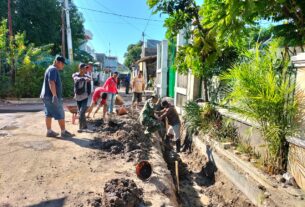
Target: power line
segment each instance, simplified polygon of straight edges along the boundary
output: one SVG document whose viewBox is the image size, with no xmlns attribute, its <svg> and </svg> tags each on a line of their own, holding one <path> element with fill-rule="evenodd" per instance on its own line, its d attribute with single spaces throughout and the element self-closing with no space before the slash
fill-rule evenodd
<svg viewBox="0 0 305 207">
<path fill-rule="evenodd" d="M 96 20 L 90 20 L 91 23 L 92 22 L 102 23 L 109 24 L 126 24 L 125 22 L 119 21 L 121 22 L 117 21 L 110 21 Z M 149 24 L 150 28 L 151 26 L 156 27 L 160 27 L 160 23 L 151 23 Z M 146 25 L 146 24 L 145 22 L 142 22 L 141 26 L 142 25 L 144 25 L 143 23 Z M 89 20 L 86 19 L 86 21 L 89 21 Z"/>
<path fill-rule="evenodd" d="M 138 28 L 138 27 L 126 20 L 123 16 L 119 16 L 122 20 L 137 30 L 141 32 L 142 32 L 142 30 Z M 96 3 L 101 6 L 108 11 L 110 11 L 107 13 L 113 13 L 114 15 L 114 12 L 110 9 L 105 6 L 101 3 L 99 1 L 95 0 Z M 143 18 L 144 20 L 148 20 L 147 18 Z M 153 39 L 153 38 L 148 35 L 147 36 L 149 37 Z M 156 20 L 159 21 L 161 20 Z"/>
<path fill-rule="evenodd" d="M 152 16 L 152 13 L 151 13 L 149 18 L 143 31 L 144 35 L 145 33 L 145 32 L 148 26 L 150 20 Z"/>
<path fill-rule="evenodd" d="M 140 29 L 136 26 L 125 19 L 123 18 L 125 17 L 119 16 L 122 20 L 137 30 L 141 31 L 141 29 Z M 95 1 L 95 2 L 110 12 L 107 13 L 114 13 L 112 11 L 98 1 L 96 0 Z"/>
<path fill-rule="evenodd" d="M 95 27 L 91 28 L 95 31 L 96 34 L 97 32 L 97 36 L 94 37 L 99 39 L 101 44 L 105 51 L 107 50 L 107 46 L 105 42 L 109 42 L 108 39 L 104 34 L 103 32 L 103 36 L 100 32 L 99 29 L 95 29 L 98 27 Z M 89 12 L 87 15 L 87 18 L 89 18 L 89 20 L 93 20 L 91 19 L 91 15 Z M 88 42 L 90 42 L 89 40 Z"/>
<path fill-rule="evenodd" d="M 77 8 L 85 10 L 92 11 L 105 14 L 117 16 L 127 18 L 141 20 L 159 22 L 164 22 L 161 20 L 150 19 L 139 17 L 131 16 L 119 14 L 111 12 L 108 12 L 100 10 L 93 9 L 81 7 L 78 6 Z"/>
</svg>

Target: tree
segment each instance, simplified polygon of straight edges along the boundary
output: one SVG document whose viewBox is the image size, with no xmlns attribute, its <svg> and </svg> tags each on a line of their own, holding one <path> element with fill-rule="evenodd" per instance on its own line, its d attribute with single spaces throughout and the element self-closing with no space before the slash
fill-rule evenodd
<svg viewBox="0 0 305 207">
<path fill-rule="evenodd" d="M 244 1 L 236 0 L 205 0 L 204 5 L 201 9 L 201 14 L 203 17 L 203 27 L 213 30 L 217 37 L 223 44 L 236 45 L 247 33 L 247 28 L 257 25 L 263 20 L 267 20 L 269 23 L 273 22 L 272 31 L 276 37 L 282 37 L 284 46 L 301 46 L 301 49 L 305 41 L 305 1 L 291 0 L 268 0 L 264 1 L 242 0 Z"/>
<path fill-rule="evenodd" d="M 13 25 L 13 33 L 21 33 L 25 32 L 28 42 L 25 43 L 33 43 L 38 46 L 49 44 L 53 44 L 52 54 L 56 54 L 60 53 L 61 41 L 61 10 L 62 8 L 61 1 L 57 0 L 16 0 L 11 2 Z M 84 38 L 84 29 L 83 24 L 84 20 L 81 14 L 77 9 L 75 5 L 70 0 L 70 15 L 72 35 L 73 45 L 74 48 L 78 48 L 82 42 Z M 0 0 L 0 20 L 7 18 L 7 0 Z"/>
<path fill-rule="evenodd" d="M 94 59 L 88 52 L 81 50 L 80 50 L 76 48 L 75 50 L 74 48 L 74 58 L 79 61 L 84 63 L 93 62 L 94 60 Z"/>
<path fill-rule="evenodd" d="M 142 45 L 142 41 L 139 41 L 139 42 L 135 44 L 131 44 L 127 47 L 127 51 L 124 55 L 125 60 L 124 61 L 124 65 L 128 67 L 128 68 L 132 68 L 131 67 L 135 62 L 141 58 Z"/>
<path fill-rule="evenodd" d="M 155 13 L 159 12 L 170 15 L 165 21 L 165 25 L 167 28 L 167 38 L 175 38 L 178 32 L 183 29 L 186 33 L 186 39 L 190 38 L 193 40 L 186 45 L 178 49 L 177 57 L 175 63 L 178 72 L 185 73 L 190 69 L 195 76 L 203 78 L 203 82 L 205 95 L 205 101 L 209 101 L 208 94 L 207 80 L 213 73 L 213 68 L 212 66 L 221 54 L 221 53 L 224 48 L 217 44 L 217 40 L 215 37 L 214 31 L 209 28 L 204 28 L 201 22 L 201 18 L 199 13 L 200 9 L 195 0 L 147 0 L 147 4 L 153 9 Z"/>
<path fill-rule="evenodd" d="M 2 20 L 0 27 L 0 69 L 1 73 L 0 78 L 0 96 L 8 96 L 10 95 L 15 96 L 30 97 L 35 96 L 37 97 L 41 89 L 41 84 L 43 76 L 44 71 L 47 66 L 53 58 L 50 55 L 52 45 L 47 45 L 39 47 L 36 47 L 32 44 L 25 45 L 25 33 L 19 33 L 15 34 L 14 38 L 8 38 L 7 33 L 7 20 Z M 14 63 L 14 71 L 12 71 L 12 67 L 9 67 Z"/>
</svg>

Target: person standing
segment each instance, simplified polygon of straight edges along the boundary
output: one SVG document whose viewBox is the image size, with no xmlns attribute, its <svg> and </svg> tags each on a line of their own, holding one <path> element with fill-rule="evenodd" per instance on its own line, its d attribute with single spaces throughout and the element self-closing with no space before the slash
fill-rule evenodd
<svg viewBox="0 0 305 207">
<path fill-rule="evenodd" d="M 117 80 L 117 89 L 120 89 L 120 77 L 118 75 Z"/>
<path fill-rule="evenodd" d="M 93 69 L 94 71 L 93 66 L 94 65 L 93 62 L 88 62 L 88 64 L 86 68 L 86 75 L 90 77 L 91 79 L 90 83 L 91 85 L 91 89 L 90 87 L 91 91 L 90 90 L 89 94 L 93 93 L 94 89 L 93 74 Z"/>
<path fill-rule="evenodd" d="M 144 91 L 145 85 L 144 79 L 143 76 L 143 72 L 141 71 L 139 71 L 138 76 L 134 78 L 132 82 L 133 94 L 132 102 L 136 109 L 138 108 L 138 103 L 142 102 L 142 95 Z"/>
<path fill-rule="evenodd" d="M 118 72 L 114 72 L 111 77 L 108 78 L 104 84 L 103 87 L 108 93 L 107 100 L 108 98 L 108 111 L 109 113 L 113 113 L 113 108 L 115 95 L 118 93 L 117 86 L 117 82 Z"/>
<path fill-rule="evenodd" d="M 162 114 L 158 117 L 157 115 L 159 121 L 164 121 L 165 118 L 167 118 L 169 126 L 170 126 L 168 130 L 167 135 L 169 137 L 173 135 L 176 143 L 176 151 L 177 153 L 180 152 L 180 132 L 181 124 L 179 116 L 175 108 L 175 107 L 170 104 L 165 100 L 163 101 L 162 101 L 161 105 L 164 109 L 158 112 L 155 113 L 158 114 Z"/>
<path fill-rule="evenodd" d="M 73 137 L 74 135 L 66 130 L 65 125 L 65 115 L 63 107 L 62 98 L 62 84 L 59 72 L 59 70 L 63 70 L 65 62 L 65 58 L 58 55 L 55 59 L 52 65 L 47 68 L 44 75 L 44 79 L 40 96 L 44 102 L 45 120 L 47 131 L 46 137 L 56 137 L 60 134 L 55 132 L 52 129 L 52 118 L 58 121 L 61 131 L 61 137 L 64 138 Z"/>
<path fill-rule="evenodd" d="M 124 81 L 125 89 L 125 94 L 129 94 L 130 82 L 130 74 L 127 74 Z"/>
<path fill-rule="evenodd" d="M 89 97 L 91 89 L 91 78 L 90 76 L 86 74 L 86 71 L 87 65 L 83 63 L 79 63 L 79 72 L 73 73 L 72 77 L 74 81 L 74 98 L 77 102 L 78 109 L 79 115 L 79 128 L 78 132 L 82 132 L 87 129 L 86 115 L 85 114 L 87 110 L 88 97 Z"/>
</svg>

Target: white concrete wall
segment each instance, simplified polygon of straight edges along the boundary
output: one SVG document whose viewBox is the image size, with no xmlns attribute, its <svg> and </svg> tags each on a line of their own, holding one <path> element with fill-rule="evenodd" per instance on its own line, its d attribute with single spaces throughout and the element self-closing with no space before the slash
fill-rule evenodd
<svg viewBox="0 0 305 207">
<path fill-rule="evenodd" d="M 183 112 L 183 105 L 188 101 L 193 100 L 199 97 L 201 95 L 199 94 L 200 88 L 200 81 L 192 75 L 191 71 L 189 71 L 186 78 L 186 84 L 180 83 L 183 79 L 185 82 L 185 78 L 180 78 L 178 73 L 176 73 L 175 90 L 174 103 L 178 112 L 178 113 L 182 114 Z M 179 50 L 179 46 L 181 46 L 187 43 L 188 41 L 185 37 L 185 31 L 181 30 L 177 36 L 177 50 Z M 186 86 L 181 86 L 181 85 L 185 85 Z"/>
<path fill-rule="evenodd" d="M 159 44 L 157 46 L 157 69 L 156 73 L 157 81 L 157 90 L 159 94 L 157 94 L 161 97 L 167 96 L 168 80 L 167 82 L 168 70 L 168 63 L 167 65 L 168 59 L 168 42 L 165 40 L 164 40 Z"/>
</svg>

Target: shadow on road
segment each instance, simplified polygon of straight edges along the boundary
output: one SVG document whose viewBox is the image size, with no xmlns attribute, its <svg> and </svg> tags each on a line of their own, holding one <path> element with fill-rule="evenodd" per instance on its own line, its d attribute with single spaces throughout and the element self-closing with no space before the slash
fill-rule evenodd
<svg viewBox="0 0 305 207">
<path fill-rule="evenodd" d="M 67 197 L 63 197 L 63 198 L 56 199 L 44 201 L 37 204 L 26 206 L 29 207 L 60 207 L 64 206 L 64 205 L 66 198 Z"/>
</svg>

